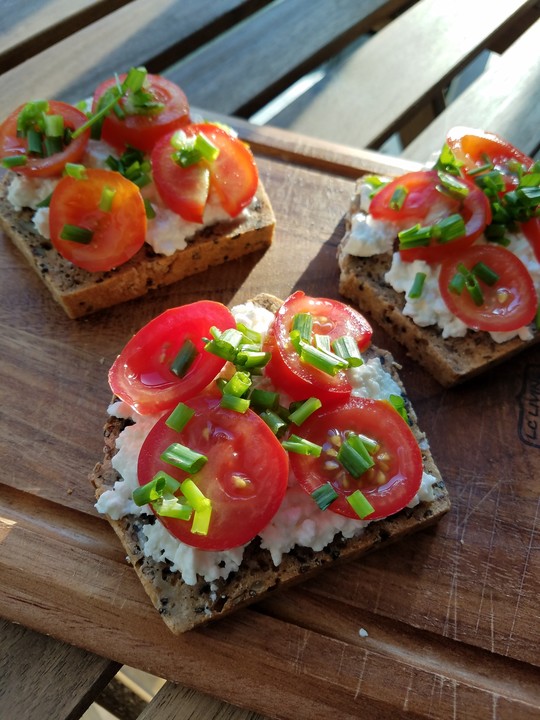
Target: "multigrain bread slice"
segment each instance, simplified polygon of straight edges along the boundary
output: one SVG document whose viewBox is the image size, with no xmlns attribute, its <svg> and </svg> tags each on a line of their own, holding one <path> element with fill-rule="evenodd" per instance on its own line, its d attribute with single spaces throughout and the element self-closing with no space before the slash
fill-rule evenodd
<svg viewBox="0 0 540 720">
<path fill-rule="evenodd" d="M 147 243 L 131 260 L 115 269 L 105 272 L 91 272 L 78 268 L 60 256 L 51 243 L 36 232 L 32 222 L 33 210 L 16 211 L 6 198 L 10 177 L 7 173 L 0 185 L 0 225 L 46 285 L 70 318 L 78 318 L 99 310 L 142 296 L 150 290 L 173 283 L 217 265 L 269 247 L 273 238 L 275 219 L 270 201 L 261 181 L 248 212 L 236 219 L 216 224 L 198 231 L 187 243 L 187 247 L 170 256 L 157 255 Z"/>
<path fill-rule="evenodd" d="M 432 374 L 441 385 L 449 387 L 465 381 L 510 358 L 540 340 L 540 334 L 536 330 L 532 340 L 524 341 L 516 337 L 503 343 L 497 343 L 485 332 L 469 331 L 465 337 L 443 338 L 440 330 L 436 326 L 421 327 L 403 313 L 405 302 L 404 294 L 396 292 L 385 280 L 385 274 L 390 268 L 392 260 L 391 252 L 371 257 L 358 257 L 347 254 L 343 249 L 351 226 L 351 219 L 359 210 L 360 196 L 356 191 L 346 216 L 346 231 L 338 247 L 338 261 L 340 269 L 339 291 L 344 297 L 353 302 L 363 311 L 367 313 L 392 337 L 405 346 L 410 356 Z"/>
<path fill-rule="evenodd" d="M 261 548 L 256 539 L 247 546 L 240 569 L 226 578 L 209 583 L 200 578 L 196 585 L 186 585 L 178 572 L 172 572 L 167 562 L 157 562 L 142 555 L 144 523 L 151 522 L 154 518 L 127 516 L 119 520 L 109 520 L 152 602 L 171 631 L 177 634 L 214 620 L 262 598 L 268 592 L 305 579 L 338 561 L 351 560 L 435 523 L 450 507 L 448 492 L 433 459 L 424 433 L 420 430 L 414 411 L 406 397 L 406 405 L 413 431 L 421 446 L 425 470 L 436 478 L 434 502 L 422 502 L 412 509 L 406 508 L 392 517 L 371 523 L 360 537 L 348 540 L 339 535 L 321 551 L 296 546 L 285 556 L 278 567 L 274 566 L 269 551 Z M 115 440 L 126 424 L 125 420 L 109 417 L 104 430 L 105 445 L 103 461 L 96 465 L 90 476 L 97 498 L 120 478 L 110 463 L 115 453 Z M 400 385 L 397 368 L 390 354 L 375 348 L 370 351 L 371 356 L 378 356 Z M 280 307 L 280 301 L 272 296 L 261 294 L 253 301 L 274 312 Z"/>
</svg>

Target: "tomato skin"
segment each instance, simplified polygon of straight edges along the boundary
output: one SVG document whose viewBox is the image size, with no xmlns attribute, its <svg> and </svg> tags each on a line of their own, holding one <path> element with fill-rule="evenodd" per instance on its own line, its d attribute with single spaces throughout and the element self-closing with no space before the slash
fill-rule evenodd
<svg viewBox="0 0 540 720">
<path fill-rule="evenodd" d="M 494 133 L 458 126 L 453 128 L 448 132 L 446 142 L 458 160 L 463 163 L 463 171 L 466 175 L 467 172 L 485 164 L 487 157 L 491 160 L 495 167 L 505 174 L 506 178 L 510 178 L 513 184 L 517 184 L 517 176 L 508 169 L 508 162 L 515 159 L 528 169 L 533 164 L 533 160 L 510 143 Z"/>
<path fill-rule="evenodd" d="M 345 304 L 329 299 L 308 297 L 301 291 L 296 291 L 286 300 L 276 315 L 265 342 L 265 349 L 272 352 L 272 357 L 266 368 L 266 373 L 275 386 L 286 392 L 292 400 L 303 400 L 316 395 L 323 403 L 332 404 L 342 402 L 348 398 L 352 389 L 345 372 L 341 371 L 333 377 L 301 361 L 291 344 L 289 336 L 294 314 L 308 312 L 315 316 L 324 316 L 328 321 L 324 324 L 314 325 L 314 332 L 328 335 L 333 340 L 345 335 L 351 335 L 357 339 L 360 352 L 369 346 L 373 329 L 362 315 Z"/>
<path fill-rule="evenodd" d="M 323 451 L 319 458 L 291 453 L 290 458 L 291 468 L 298 482 L 308 494 L 329 481 L 338 493 L 338 497 L 327 509 L 342 515 L 358 519 L 357 515 L 345 498 L 359 488 L 374 508 L 374 512 L 368 516 L 367 520 L 379 519 L 396 513 L 410 502 L 420 487 L 423 471 L 423 462 L 420 448 L 409 426 L 392 406 L 385 401 L 352 397 L 346 403 L 330 410 L 322 408 L 307 419 L 301 426 L 299 434 L 310 441 L 323 446 L 328 443 L 329 431 L 338 432 L 352 431 L 375 440 L 381 445 L 381 450 L 389 452 L 390 457 L 385 484 L 377 485 L 362 476 L 356 480 L 349 473 L 343 472 L 349 486 L 345 487 L 340 479 L 340 470 L 330 470 L 326 465 L 329 456 Z"/>
<path fill-rule="evenodd" d="M 212 504 L 212 515 L 207 535 L 191 533 L 191 522 L 157 516 L 171 534 L 186 544 L 206 550 L 218 551 L 240 546 L 250 541 L 267 526 L 279 508 L 287 488 L 289 464 L 287 454 L 266 424 L 250 409 L 244 414 L 221 408 L 219 396 L 206 395 L 193 398 L 187 404 L 196 412 L 180 434 L 165 426 L 166 415 L 157 421 L 144 442 L 138 461 L 138 478 L 141 486 L 150 481 L 159 470 L 163 470 L 181 482 L 188 474 L 159 459 L 162 452 L 172 443 L 180 443 L 208 457 L 208 462 L 196 473 L 190 476 Z M 239 488 L 233 480 L 238 476 L 248 481 L 248 487 Z"/>
<path fill-rule="evenodd" d="M 471 245 L 482 233 L 491 220 L 491 210 L 489 201 L 485 195 L 476 185 L 466 178 L 461 180 L 468 188 L 469 192 L 461 203 L 436 189 L 441 184 L 437 171 L 418 171 L 403 175 L 382 188 L 374 197 L 370 205 L 370 213 L 374 218 L 399 223 L 403 230 L 417 223 L 422 223 L 434 209 L 439 219 L 458 212 L 465 219 L 466 234 L 448 243 L 441 243 L 432 238 L 430 245 L 399 250 L 402 261 L 424 260 L 429 263 L 439 262 L 444 258 Z M 390 200 L 397 187 L 405 187 L 408 192 L 401 209 L 395 210 L 390 207 Z"/>
<path fill-rule="evenodd" d="M 521 223 L 521 229 L 533 249 L 536 258 L 540 263 L 540 218 L 536 217 L 531 219 L 524 223 Z"/>
<path fill-rule="evenodd" d="M 48 157 L 39 157 L 29 156 L 27 164 L 14 168 L 17 173 L 32 177 L 48 177 L 60 175 L 67 162 L 78 163 L 84 155 L 90 135 L 89 129 L 75 139 L 60 152 Z M 26 105 L 21 105 L 5 119 L 0 128 L 0 157 L 6 157 L 16 155 L 22 155 L 27 153 L 27 140 L 17 136 L 17 121 L 19 113 Z M 83 125 L 87 119 L 85 115 L 75 107 L 59 101 L 49 101 L 49 109 L 48 114 L 61 115 L 64 119 L 64 127 L 74 130 Z"/>
<path fill-rule="evenodd" d="M 51 198 L 49 220 L 52 243 L 59 253 L 74 264 L 91 272 L 111 270 L 129 260 L 143 245 L 146 234 L 146 214 L 143 199 L 137 186 L 118 173 L 99 169 L 86 169 L 86 179 L 79 180 L 69 176 L 63 177 L 56 187 Z M 87 228 L 94 231 L 93 239 L 88 245 L 62 239 L 60 235 L 65 224 Z M 105 212 L 98 208 L 104 187 L 114 188 L 115 192 L 111 211 Z"/>
<path fill-rule="evenodd" d="M 105 119 L 102 128 L 102 139 L 107 142 L 121 152 L 129 145 L 149 154 L 156 142 L 164 135 L 188 123 L 189 119 L 189 103 L 183 91 L 174 83 L 158 75 L 148 74 L 146 80 L 150 90 L 165 107 L 160 112 L 153 114 L 126 114 L 125 118 L 121 119 L 112 111 Z M 117 84 L 116 78 L 110 78 L 99 85 L 94 93 L 93 104 L 93 111 L 95 111 L 100 98 L 109 88 Z M 124 81 L 126 74 L 118 76 L 120 83 Z M 123 102 L 119 100 L 121 107 Z"/>
<path fill-rule="evenodd" d="M 450 311 L 460 319 L 470 328 L 474 330 L 510 332 L 527 325 L 534 319 L 537 307 L 537 297 L 533 281 L 527 269 L 518 257 L 504 247 L 488 245 L 475 245 L 463 253 L 447 260 L 442 263 L 439 279 L 439 287 L 442 297 Z M 466 289 L 459 295 L 449 291 L 448 286 L 457 271 L 457 266 L 461 261 L 470 271 L 478 262 L 482 262 L 499 275 L 499 280 L 492 288 L 479 281 L 484 298 L 484 305 L 477 307 Z M 511 301 L 501 305 L 497 294 L 502 288 L 510 294 Z"/>
<path fill-rule="evenodd" d="M 235 327 L 234 317 L 223 304 L 211 301 L 201 301 L 170 309 L 153 319 L 131 338 L 113 364 L 109 372 L 109 384 L 114 393 L 141 414 L 150 414 L 172 409 L 181 401 L 185 401 L 195 396 L 209 384 L 225 365 L 225 360 L 205 351 L 203 337 L 210 337 L 210 328 L 215 325 L 221 330 Z M 198 353 L 184 376 L 180 378 L 170 370 L 170 366 L 187 338 L 193 342 Z"/>
<path fill-rule="evenodd" d="M 171 210 L 190 222 L 203 223 L 203 214 L 209 195 L 214 191 L 225 211 L 232 217 L 236 217 L 253 200 L 258 184 L 258 171 L 252 153 L 244 143 L 221 128 L 210 123 L 201 123 L 188 125 L 182 129 L 188 137 L 193 137 L 202 132 L 219 150 L 218 158 L 210 163 L 203 161 L 184 169 L 174 162 L 171 156 L 174 151 L 170 143 L 173 132 L 162 138 L 155 146 L 151 156 L 155 184 L 162 199 Z"/>
</svg>

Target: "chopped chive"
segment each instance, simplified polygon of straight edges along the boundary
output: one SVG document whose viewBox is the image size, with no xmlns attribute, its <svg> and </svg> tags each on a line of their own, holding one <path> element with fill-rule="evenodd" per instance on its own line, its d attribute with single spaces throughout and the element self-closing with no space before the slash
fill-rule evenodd
<svg viewBox="0 0 540 720">
<path fill-rule="evenodd" d="M 460 296 L 465 288 L 466 277 L 463 273 L 458 271 L 449 282 L 448 287 L 449 291 Z"/>
<path fill-rule="evenodd" d="M 166 487 L 166 479 L 160 475 L 156 475 L 152 480 L 145 484 L 134 489 L 132 493 L 132 498 L 137 506 L 143 506 L 149 503 L 153 502 L 162 497 Z"/>
<path fill-rule="evenodd" d="M 261 333 L 249 327 L 242 323 L 237 323 L 237 328 L 243 335 L 247 341 L 260 345 L 262 342 L 262 337 Z"/>
<path fill-rule="evenodd" d="M 207 457 L 179 443 L 173 443 L 161 454 L 160 459 L 169 464 L 179 468 L 184 471 L 190 473 L 194 473 L 201 469 L 207 461 Z"/>
<path fill-rule="evenodd" d="M 438 174 L 440 185 L 436 187 L 439 191 L 452 196 L 458 199 L 462 199 L 468 196 L 470 191 L 468 186 L 452 174 L 439 170 Z"/>
<path fill-rule="evenodd" d="M 251 379 L 249 374 L 238 370 L 223 387 L 223 395 L 232 395 L 238 397 L 242 397 L 248 390 L 252 383 Z"/>
<path fill-rule="evenodd" d="M 20 154 L 22 155 L 9 156 L 2 158 L 1 162 L 3 167 L 7 169 L 23 166 L 27 164 L 28 158 L 26 154 Z"/>
<path fill-rule="evenodd" d="M 44 130 L 44 117 L 49 108 L 49 101 L 39 100 L 37 101 L 32 101 L 26 104 L 18 115 L 16 131 L 18 137 L 26 137 L 28 130 L 37 127 L 42 131 Z"/>
<path fill-rule="evenodd" d="M 492 162 L 488 161 L 488 162 L 469 170 L 467 170 L 467 174 L 470 176 L 478 175 L 486 171 L 491 171 L 494 167 Z"/>
<path fill-rule="evenodd" d="M 147 70 L 143 67 L 132 67 L 128 72 L 123 82 L 122 87 L 124 91 L 128 91 L 135 93 L 142 89 L 147 76 Z"/>
<path fill-rule="evenodd" d="M 191 339 L 186 338 L 183 343 L 171 364 L 170 369 L 172 373 L 181 378 L 187 374 L 198 353 L 196 346 Z"/>
<path fill-rule="evenodd" d="M 213 336 L 213 340 L 208 341 L 205 345 L 205 350 L 222 358 L 229 361 L 234 362 L 239 348 L 243 338 L 242 333 L 234 328 L 229 329 L 221 332 L 216 328 L 211 328 L 211 332 Z"/>
<path fill-rule="evenodd" d="M 64 225 L 60 234 L 60 238 L 66 240 L 83 244 L 89 244 L 92 240 L 93 236 L 93 232 L 89 229 L 73 225 L 66 224 Z"/>
<path fill-rule="evenodd" d="M 144 202 L 145 211 L 147 219 L 153 219 L 156 217 L 156 213 L 152 204 L 149 199 L 148 201 L 145 197 Z"/>
<path fill-rule="evenodd" d="M 313 321 L 311 314 L 307 313 L 299 313 L 294 316 L 292 323 L 292 331 L 297 331 L 301 339 L 302 340 L 309 343 L 311 340 Z"/>
<path fill-rule="evenodd" d="M 352 336 L 343 336 L 333 341 L 332 346 L 333 352 L 347 362 L 348 367 L 359 367 L 364 363 L 357 343 Z"/>
<path fill-rule="evenodd" d="M 311 492 L 311 496 L 315 501 L 322 512 L 327 509 L 335 499 L 337 499 L 339 495 L 330 482 L 328 482 Z"/>
<path fill-rule="evenodd" d="M 493 270 L 483 262 L 479 262 L 472 268 L 471 272 L 478 278 L 488 285 L 492 286 L 499 280 L 499 275 Z"/>
<path fill-rule="evenodd" d="M 359 477 L 371 467 L 375 464 L 373 460 L 361 442 L 356 443 L 351 441 L 351 436 L 340 445 L 337 455 L 337 459 L 347 471 L 355 478 Z"/>
<path fill-rule="evenodd" d="M 86 167 L 81 164 L 70 163 L 66 163 L 65 168 L 65 174 L 69 176 L 79 180 L 83 180 L 87 179 Z"/>
<path fill-rule="evenodd" d="M 200 153 L 202 158 L 210 162 L 216 160 L 219 155 L 219 148 L 214 145 L 203 133 L 198 133 L 195 139 L 194 148 Z"/>
<path fill-rule="evenodd" d="M 64 134 L 64 120 L 62 115 L 55 114 L 57 115 L 44 115 L 44 128 L 45 134 L 49 137 L 54 137 L 63 138 Z"/>
<path fill-rule="evenodd" d="M 298 426 L 302 424 L 306 419 L 322 406 L 321 401 L 317 398 L 311 397 L 300 405 L 296 410 L 289 415 L 289 421 Z"/>
<path fill-rule="evenodd" d="M 193 513 L 193 508 L 189 505 L 181 503 L 177 498 L 167 498 L 161 497 L 153 506 L 157 515 L 164 517 L 168 517 L 188 521 L 191 517 Z"/>
<path fill-rule="evenodd" d="M 112 208 L 113 200 L 116 193 L 116 189 L 109 186 L 103 186 L 102 192 L 99 204 L 99 209 L 104 212 L 111 212 Z"/>
<path fill-rule="evenodd" d="M 197 512 L 203 511 L 206 508 L 211 507 L 211 502 L 202 492 L 195 482 L 190 478 L 186 478 L 180 485 L 181 492 L 189 505 Z"/>
<path fill-rule="evenodd" d="M 447 243 L 465 235 L 466 233 L 466 226 L 462 216 L 456 213 L 444 218 L 436 223 L 432 228 L 433 236 L 437 238 L 440 243 Z"/>
<path fill-rule="evenodd" d="M 270 428 L 274 435 L 278 436 L 287 426 L 287 422 L 283 419 L 275 412 L 269 408 L 264 410 L 260 413 L 260 417 L 266 424 Z"/>
<path fill-rule="evenodd" d="M 432 235 L 432 226 L 427 226 L 423 227 L 419 224 L 417 224 L 412 227 L 398 233 L 399 245 L 399 250 L 423 246 L 429 246 Z"/>
<path fill-rule="evenodd" d="M 329 375 L 334 376 L 341 370 L 348 366 L 347 362 L 335 354 L 323 351 L 300 340 L 300 356 L 301 360 Z"/>
<path fill-rule="evenodd" d="M 224 393 L 220 401 L 220 406 L 226 409 L 232 410 L 239 413 L 243 414 L 249 409 L 250 405 L 250 401 L 246 398 L 242 398 L 236 395 Z"/>
<path fill-rule="evenodd" d="M 414 279 L 413 283 L 409 291 L 408 297 L 412 299 L 419 299 L 422 294 L 425 282 L 427 276 L 425 272 L 417 272 Z"/>
<path fill-rule="evenodd" d="M 200 510 L 196 510 L 194 514 L 191 530 L 193 534 L 207 535 L 209 529 L 212 512 L 212 506 L 208 505 Z"/>
<path fill-rule="evenodd" d="M 266 391 L 255 387 L 250 394 L 250 400 L 252 407 L 261 410 L 265 410 L 267 409 L 274 410 L 278 408 L 280 397 L 278 392 Z"/>
<path fill-rule="evenodd" d="M 50 157 L 57 153 L 60 153 L 63 149 L 63 145 L 62 138 L 54 137 L 45 137 L 44 140 L 45 156 Z"/>
<path fill-rule="evenodd" d="M 315 347 L 326 352 L 332 352 L 332 344 L 330 336 L 325 334 L 315 334 L 314 337 Z"/>
<path fill-rule="evenodd" d="M 291 434 L 288 439 L 282 442 L 282 445 L 284 449 L 290 452 L 294 452 L 299 454 L 312 456 L 315 457 L 319 457 L 322 451 L 322 447 L 306 439 L 293 434 Z"/>
<path fill-rule="evenodd" d="M 351 506 L 360 519 L 366 518 L 374 512 L 374 508 L 364 494 L 359 489 L 346 497 L 347 501 Z"/>
<path fill-rule="evenodd" d="M 43 155 L 43 137 L 41 133 L 32 129 L 29 129 L 26 136 L 27 142 L 27 147 L 28 153 L 42 157 Z"/>
<path fill-rule="evenodd" d="M 479 307 L 484 303 L 484 297 L 481 289 L 479 285 L 476 277 L 470 272 L 465 279 L 465 288 L 469 293 L 474 303 Z"/>
<path fill-rule="evenodd" d="M 404 398 L 400 395 L 390 394 L 388 400 L 389 402 L 403 419 L 408 422 L 408 416 L 405 404 Z"/>
<path fill-rule="evenodd" d="M 242 348 L 237 354 L 235 363 L 249 369 L 262 368 L 271 360 L 271 353 L 260 350 Z"/>
<path fill-rule="evenodd" d="M 52 191 L 48 196 L 43 199 L 43 200 L 36 204 L 36 208 L 42 208 L 49 207 L 52 196 Z"/>
<path fill-rule="evenodd" d="M 195 411 L 182 402 L 179 402 L 175 409 L 170 414 L 165 422 L 166 425 L 177 432 L 181 432 L 189 421 L 193 416 Z"/>
<path fill-rule="evenodd" d="M 358 434 L 358 436 L 369 453 L 373 454 L 379 450 L 380 444 L 375 440 L 363 434 Z"/>
<path fill-rule="evenodd" d="M 398 185 L 394 191 L 390 199 L 389 204 L 390 209 L 398 211 L 402 209 L 403 205 L 408 194 L 407 190 L 404 186 Z"/>
</svg>

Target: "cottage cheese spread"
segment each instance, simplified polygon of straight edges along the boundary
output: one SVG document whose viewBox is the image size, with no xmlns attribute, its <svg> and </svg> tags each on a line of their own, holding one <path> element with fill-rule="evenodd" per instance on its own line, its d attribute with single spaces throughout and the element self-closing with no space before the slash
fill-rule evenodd
<svg viewBox="0 0 540 720">
<path fill-rule="evenodd" d="M 440 294 L 438 284 L 440 264 L 431 265 L 423 261 L 402 262 L 399 252 L 393 252 L 390 270 L 385 275 L 385 279 L 395 291 L 405 293 L 405 304 L 403 314 L 411 318 L 419 326 L 437 325 L 441 330 L 443 338 L 466 336 L 468 328 L 464 323 L 449 311 Z M 369 196 L 373 189 L 371 185 L 362 182 L 358 188 L 360 200 L 360 210 L 351 217 L 351 228 L 343 240 L 343 251 L 347 254 L 362 257 L 369 257 L 380 254 L 392 252 L 399 228 L 395 224 L 376 220 L 369 213 Z M 537 260 L 530 244 L 521 233 L 507 234 L 511 241 L 508 249 L 515 253 L 527 268 L 533 279 L 537 293 L 540 297 L 540 264 Z M 516 336 L 525 341 L 531 339 L 533 335 L 529 327 L 524 327 L 512 332 L 489 332 L 495 342 L 502 343 Z M 421 298 L 413 299 L 406 297 L 418 272 L 424 272 L 426 276 Z M 435 207 L 425 224 L 429 224 L 435 221 L 440 213 Z M 475 243 L 480 244 L 485 242 L 482 235 Z"/>
<path fill-rule="evenodd" d="M 308 494 L 301 489 L 291 474 L 283 503 L 271 522 L 260 534 L 262 548 L 268 549 L 275 564 L 279 565 L 283 556 L 296 545 L 322 550 L 340 531 L 346 539 L 361 534 L 369 522 L 344 517 L 332 512 L 321 512 Z M 103 493 L 96 503 L 97 510 L 116 520 L 127 514 L 138 515 L 150 512 L 149 507 L 137 507 L 132 499 L 132 491 L 138 486 L 137 473 L 137 458 L 144 440 L 158 416 L 138 416 L 122 401 L 109 407 L 109 413 L 118 417 L 132 417 L 136 422 L 126 427 L 117 440 L 117 452 L 112 462 L 122 479 L 116 482 L 113 488 Z M 221 552 L 203 551 L 180 542 L 169 534 L 160 522 L 144 527 L 145 540 L 142 552 L 157 561 L 166 559 L 170 561 L 172 571 L 179 571 L 187 584 L 195 584 L 199 576 L 210 582 L 237 570 L 242 561 L 244 546 Z M 383 399 L 392 394 L 400 394 L 401 390 L 377 358 L 349 371 L 354 395 Z M 236 320 L 264 333 L 273 319 L 272 313 L 251 303 L 233 307 Z M 424 472 L 420 489 L 409 506 L 413 507 L 421 501 L 432 502 L 435 498 L 434 477 Z"/>
<path fill-rule="evenodd" d="M 221 221 L 231 220 L 231 216 L 223 209 L 216 198 L 211 197 L 205 210 L 202 224 L 189 222 L 163 205 L 152 183 L 143 189 L 142 194 L 151 202 L 155 212 L 155 218 L 148 219 L 146 241 L 156 253 L 169 256 L 186 247 L 188 239 L 201 229 Z M 59 181 L 59 178 L 31 178 L 14 173 L 7 194 L 8 200 L 16 211 L 28 208 L 35 210 L 33 221 L 36 231 L 46 239 L 50 239 L 49 220 L 49 207 L 40 208 L 37 206 L 51 194 Z M 90 140 L 82 164 L 91 168 L 107 168 L 106 161 L 107 157 L 115 152 L 109 145 L 102 141 Z M 248 206 L 238 217 L 247 217 L 250 211 Z"/>
</svg>

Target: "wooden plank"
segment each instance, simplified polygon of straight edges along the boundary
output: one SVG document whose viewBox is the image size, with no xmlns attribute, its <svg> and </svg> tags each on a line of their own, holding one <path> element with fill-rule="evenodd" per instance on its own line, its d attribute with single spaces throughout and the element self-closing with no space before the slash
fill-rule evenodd
<svg viewBox="0 0 540 720">
<path fill-rule="evenodd" d="M 41 0 L 27 0 L 23 3 L 18 0 L 5 0 L 2 4 L 2 24 L 0 28 L 0 74 L 5 71 L 88 24 L 126 4 L 132 0 L 52 0 L 48 2 Z"/>
<path fill-rule="evenodd" d="M 538 20 L 499 58 L 495 58 L 491 66 L 402 151 L 403 157 L 424 162 L 431 153 L 442 145 L 448 129 L 456 125 L 475 127 L 496 132 L 527 154 L 534 155 L 540 146 L 540 106 L 538 99 L 540 88 L 540 20 Z"/>
<path fill-rule="evenodd" d="M 490 0 L 456 0 L 450 6 L 437 0 L 421 0 L 385 27 L 374 37 L 346 59 L 342 67 L 335 70 L 306 96 L 271 120 L 272 124 L 286 127 L 299 132 L 357 147 L 377 147 L 421 106 L 437 95 L 455 74 L 478 52 L 520 18 L 534 4 L 529 0 L 506 0 L 495 3 Z"/>
<path fill-rule="evenodd" d="M 72 720 L 79 717 L 90 705 L 94 697 L 109 681 L 120 668 L 118 664 L 25 628 L 0 619 L 0 703 L 2 718 L 24 718 L 30 720 Z"/>
<path fill-rule="evenodd" d="M 249 13 L 257 10 L 269 0 L 220 0 L 219 4 L 212 0 L 133 0 L 132 2 L 28 59 L 1 75 L 0 86 L 3 96 L 9 98 L 9 106 L 3 105 L 0 111 L 0 121 L 14 108 L 30 99 L 41 97 L 75 102 L 92 94 L 98 82 L 135 65 L 144 64 L 152 71 L 159 72 L 169 63 L 193 49 L 196 44 L 210 39 Z M 74 58 L 85 57 L 84 63 L 75 62 Z"/>
<path fill-rule="evenodd" d="M 369 30 L 383 18 L 387 17 L 405 4 L 404 0 L 366 0 L 360 4 L 357 0 L 334 0 L 331 4 L 324 0 L 275 0 L 268 7 L 251 17 L 249 21 L 239 25 L 167 70 L 166 75 L 182 86 L 191 102 L 211 110 L 246 117 L 287 87 L 295 80 L 332 56 L 349 42 Z"/>
</svg>

